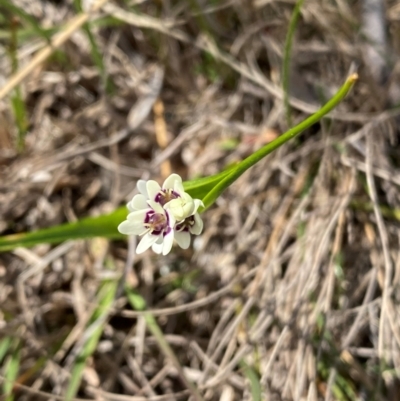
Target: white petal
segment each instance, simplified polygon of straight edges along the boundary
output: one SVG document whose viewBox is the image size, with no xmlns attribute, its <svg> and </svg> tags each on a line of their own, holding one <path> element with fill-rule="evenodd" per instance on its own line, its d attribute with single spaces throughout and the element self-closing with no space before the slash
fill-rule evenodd
<svg viewBox="0 0 400 401">
<path fill-rule="evenodd" d="M 137 187 L 140 193 L 146 197 L 147 199 L 148 197 L 148 195 L 146 187 L 146 181 L 144 180 L 139 180 L 137 183 Z"/>
<path fill-rule="evenodd" d="M 193 215 L 195 205 L 190 195 L 188 199 L 180 198 L 174 199 L 165 204 L 164 207 L 166 210 L 170 211 L 173 216 L 175 217 L 176 221 L 181 221 L 190 216 Z"/>
<path fill-rule="evenodd" d="M 177 174 L 171 174 L 164 182 L 162 188 L 165 189 L 175 189 L 175 183 L 177 182 L 182 184 L 182 178 Z"/>
<path fill-rule="evenodd" d="M 179 176 L 180 180 L 175 181 L 174 190 L 176 192 L 181 195 L 185 194 L 185 193 L 181 177 L 180 178 Z"/>
<path fill-rule="evenodd" d="M 146 202 L 146 197 L 142 194 L 138 194 L 133 197 L 133 198 L 127 205 L 129 211 L 132 212 L 137 210 L 146 209 L 148 208 L 148 206 Z"/>
<path fill-rule="evenodd" d="M 194 216 L 195 222 L 194 226 L 190 228 L 190 232 L 195 235 L 200 235 L 203 229 L 203 222 L 199 214 L 197 212 Z"/>
<path fill-rule="evenodd" d="M 184 200 L 185 204 L 190 205 L 185 207 L 188 214 L 187 217 L 191 215 L 196 211 L 194 211 L 195 205 L 195 203 L 193 199 L 189 194 L 185 193 L 184 193 L 182 197 Z M 189 208 L 190 206 L 190 213 L 188 208 Z"/>
<path fill-rule="evenodd" d="M 163 243 L 158 244 L 157 242 L 152 245 L 152 249 L 155 253 L 160 254 L 162 253 L 163 247 Z"/>
<path fill-rule="evenodd" d="M 167 255 L 171 250 L 172 248 L 174 237 L 174 232 L 172 229 L 164 238 L 162 251 L 163 255 Z"/>
<path fill-rule="evenodd" d="M 193 201 L 195 206 L 194 205 L 194 209 L 193 213 L 196 213 L 199 207 L 204 207 L 204 205 L 202 201 L 198 199 L 194 199 Z"/>
<path fill-rule="evenodd" d="M 182 202 L 183 201 L 180 197 L 179 199 L 174 199 L 168 202 L 164 205 L 164 209 L 170 213 L 170 215 L 173 215 L 176 220 L 180 221 L 184 219 L 184 217 L 182 217 L 183 213 Z"/>
<path fill-rule="evenodd" d="M 149 180 L 148 182 L 147 180 L 146 186 L 148 197 L 150 200 L 154 201 L 156 197 L 157 194 L 161 191 L 161 187 L 160 186 L 157 182 L 153 180 Z"/>
<path fill-rule="evenodd" d="M 136 221 L 142 223 L 142 225 L 144 221 L 147 213 L 152 210 L 149 208 L 146 209 L 138 210 L 132 212 L 128 214 L 127 219 L 127 220 L 132 222 Z"/>
<path fill-rule="evenodd" d="M 147 202 L 148 204 L 156 213 L 165 214 L 165 211 L 163 207 L 158 203 L 153 200 L 148 200 Z"/>
<path fill-rule="evenodd" d="M 185 192 L 181 194 L 182 199 L 183 199 L 187 202 L 193 202 L 193 201 L 192 197 L 187 193 Z"/>
<path fill-rule="evenodd" d="M 183 206 L 183 210 L 184 218 L 188 217 L 193 215 L 194 211 L 195 205 L 192 199 L 190 201 L 186 201 Z"/>
<path fill-rule="evenodd" d="M 182 232 L 175 232 L 175 238 L 179 246 L 183 249 L 187 249 L 190 245 L 191 237 L 189 232 L 185 231 L 180 231 Z"/>
<path fill-rule="evenodd" d="M 172 213 L 171 213 L 167 210 L 163 211 L 165 212 L 168 218 L 169 222 L 169 227 L 173 228 L 174 227 L 176 222 L 176 218 L 174 217 Z"/>
<path fill-rule="evenodd" d="M 143 253 L 145 251 L 149 248 L 158 240 L 159 236 L 152 235 L 148 233 L 143 236 L 136 249 L 136 253 L 139 254 Z"/>
<path fill-rule="evenodd" d="M 125 221 L 121 223 L 118 227 L 118 231 L 123 234 L 128 235 L 138 235 L 142 233 L 145 229 L 142 222 L 140 225 L 138 222 L 125 220 Z"/>
</svg>

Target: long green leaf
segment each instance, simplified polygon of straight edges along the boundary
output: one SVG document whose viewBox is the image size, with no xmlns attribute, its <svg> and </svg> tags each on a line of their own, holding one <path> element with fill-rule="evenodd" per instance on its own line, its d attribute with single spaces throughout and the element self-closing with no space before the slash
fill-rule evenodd
<svg viewBox="0 0 400 401">
<path fill-rule="evenodd" d="M 185 191 L 191 195 L 195 199 L 203 199 L 212 188 L 219 182 L 224 178 L 230 174 L 235 166 L 232 166 L 227 169 L 215 175 L 200 178 L 184 182 L 184 187 Z"/>
<path fill-rule="evenodd" d="M 107 215 L 86 218 L 74 223 L 69 223 L 36 231 L 29 233 L 16 234 L 0 237 L 0 252 L 14 249 L 17 247 L 30 247 L 42 243 L 57 243 L 72 239 L 83 239 L 97 237 L 99 236 L 109 238 L 116 239 L 124 237 L 117 230 L 118 224 L 125 219 L 127 213 L 125 207 L 121 207 L 112 213 Z"/>
<path fill-rule="evenodd" d="M 350 90 L 357 79 L 357 75 L 353 74 L 346 81 L 333 98 L 329 101 L 317 112 L 270 143 L 260 149 L 241 162 L 218 174 L 208 177 L 198 179 L 184 183 L 184 188 L 192 197 L 203 200 L 206 209 L 212 205 L 225 189 L 229 186 L 246 171 L 267 155 L 321 119 L 340 103 Z M 42 243 L 58 243 L 66 240 L 91 238 L 100 236 L 115 239 L 124 237 L 117 230 L 118 224 L 124 220 L 127 214 L 126 207 L 121 207 L 111 214 L 84 219 L 77 222 L 49 228 L 30 233 L 17 234 L 0 237 L 0 252 L 10 250 L 20 246 L 27 247 Z"/>
<path fill-rule="evenodd" d="M 74 239 L 86 239 L 96 237 L 104 237 L 112 239 L 121 239 L 126 237 L 118 232 L 117 227 L 127 216 L 127 208 L 124 206 L 117 209 L 110 214 L 86 218 L 73 223 L 68 223 L 28 233 L 16 234 L 0 237 L 0 252 L 8 251 L 20 247 L 29 247 L 43 243 L 59 243 L 63 241 Z M 216 175 L 185 182 L 184 185 L 186 191 L 195 198 L 201 199 L 223 178 L 230 173 L 231 169 L 225 171 Z"/>
<path fill-rule="evenodd" d="M 223 179 L 218 182 L 206 196 L 203 200 L 206 209 L 211 206 L 222 193 L 227 188 L 243 174 L 247 170 L 269 154 L 320 120 L 325 116 L 339 104 L 349 92 L 358 78 L 357 74 L 351 74 L 335 95 L 323 106 L 318 111 L 296 126 L 292 128 L 248 157 L 233 168 L 231 173 L 226 175 Z"/>
</svg>

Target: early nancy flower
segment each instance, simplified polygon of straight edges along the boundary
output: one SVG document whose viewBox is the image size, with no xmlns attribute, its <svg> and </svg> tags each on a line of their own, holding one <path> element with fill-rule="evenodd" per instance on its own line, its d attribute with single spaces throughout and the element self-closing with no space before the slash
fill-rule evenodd
<svg viewBox="0 0 400 401">
<path fill-rule="evenodd" d="M 180 248 L 187 249 L 190 244 L 190 234 L 199 235 L 203 227 L 203 223 L 197 211 L 199 207 L 204 205 L 201 200 L 194 199 L 184 191 L 181 177 L 176 174 L 171 174 L 164 182 L 161 187 L 156 181 L 151 180 L 147 181 L 139 180 L 137 184 L 140 194 L 135 195 L 127 205 L 129 212 L 127 220 L 120 224 L 118 229 L 121 233 L 129 235 L 144 235 L 137 248 L 136 253 L 142 253 L 150 247 L 157 253 L 162 253 L 165 255 L 171 251 L 174 236 Z"/>
<path fill-rule="evenodd" d="M 190 246 L 191 234 L 197 235 L 201 234 L 203 227 L 203 222 L 198 213 L 196 213 L 193 215 L 188 217 L 181 222 L 176 224 L 174 233 L 175 239 L 181 248 L 186 249 Z"/>
<path fill-rule="evenodd" d="M 143 235 L 143 236 L 137 247 L 136 251 L 138 254 L 142 253 L 151 247 L 156 252 L 165 255 L 169 253 L 172 247 L 174 236 L 174 232 L 175 218 L 159 204 L 154 201 L 148 200 L 146 203 L 146 208 L 135 210 L 131 210 L 128 203 L 128 209 L 132 212 L 128 214 L 127 219 L 118 226 L 118 230 L 123 234 L 130 235 Z"/>
<path fill-rule="evenodd" d="M 202 205 L 203 205 L 202 201 L 197 199 L 193 200 L 187 193 L 182 193 L 179 197 L 171 200 L 163 206 L 165 209 L 171 212 L 177 221 L 181 221 L 197 212 L 197 209 Z"/>
</svg>

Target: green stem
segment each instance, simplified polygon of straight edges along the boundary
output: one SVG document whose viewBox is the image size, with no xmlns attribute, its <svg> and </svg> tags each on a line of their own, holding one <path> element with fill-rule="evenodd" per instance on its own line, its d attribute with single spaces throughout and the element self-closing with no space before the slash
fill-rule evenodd
<svg viewBox="0 0 400 401">
<path fill-rule="evenodd" d="M 352 74 L 347 79 L 343 85 L 333 97 L 318 111 L 296 126 L 290 129 L 273 141 L 263 147 L 245 159 L 234 168 L 232 173 L 221 180 L 206 196 L 203 200 L 205 206 L 204 210 L 211 206 L 224 190 L 230 186 L 235 181 L 246 171 L 266 156 L 291 139 L 303 132 L 303 131 L 319 121 L 338 105 L 345 97 L 349 92 L 358 78 L 358 74 Z"/>
</svg>

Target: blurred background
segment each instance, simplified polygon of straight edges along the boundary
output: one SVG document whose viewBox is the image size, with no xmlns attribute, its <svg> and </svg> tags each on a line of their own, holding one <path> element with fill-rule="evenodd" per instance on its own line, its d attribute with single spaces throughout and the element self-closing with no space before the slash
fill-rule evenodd
<svg viewBox="0 0 400 401">
<path fill-rule="evenodd" d="M 204 215 L 204 232 L 187 251 L 177 247 L 168 255 L 134 254 L 135 240 L 96 238 L 16 249 L 0 255 L 0 400 L 119 400 L 390 400 L 400 400 L 400 187 L 400 4 L 395 0 L 181 0 L 99 0 L 0 0 L 0 232 L 4 235 L 31 231 L 108 213 L 133 198 L 138 178 L 162 181 L 173 171 L 187 179 L 214 174 L 251 154 L 317 110 L 338 90 L 350 73 L 357 71 L 360 78 L 346 100 L 325 119 L 248 170 Z M 122 287 L 124 282 L 145 300 L 162 334 L 150 330 L 149 316 L 142 313 Z M 173 355 L 162 347 L 163 338 Z"/>
</svg>

